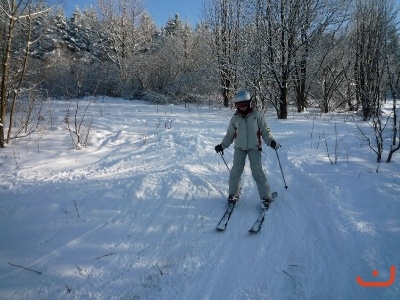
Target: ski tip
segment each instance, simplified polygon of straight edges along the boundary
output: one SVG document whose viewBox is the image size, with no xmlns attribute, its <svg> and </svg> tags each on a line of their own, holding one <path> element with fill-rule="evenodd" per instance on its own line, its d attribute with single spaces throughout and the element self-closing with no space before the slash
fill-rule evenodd
<svg viewBox="0 0 400 300">
<path fill-rule="evenodd" d="M 226 229 L 225 228 L 221 228 L 217 227 L 216 229 L 217 230 L 215 231 L 222 232 Z"/>
</svg>

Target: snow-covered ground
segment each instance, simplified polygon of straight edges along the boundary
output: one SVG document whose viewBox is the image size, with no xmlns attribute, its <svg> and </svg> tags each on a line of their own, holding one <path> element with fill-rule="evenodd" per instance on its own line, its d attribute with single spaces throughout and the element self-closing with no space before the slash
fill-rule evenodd
<svg viewBox="0 0 400 300">
<path fill-rule="evenodd" d="M 93 115 L 88 148 L 73 150 L 70 136 L 63 124 L 66 111 L 66 102 L 52 102 L 52 114 L 43 121 L 43 125 L 49 124 L 46 131 L 0 150 L 0 299 L 291 299 L 400 299 L 400 280 L 398 275 L 391 287 L 379 288 L 361 287 L 355 279 L 360 275 L 365 282 L 382 282 L 390 280 L 390 267 L 395 266 L 400 272 L 400 152 L 394 155 L 392 163 L 381 163 L 377 172 L 376 156 L 362 140 L 362 135 L 348 115 L 291 114 L 287 120 L 278 120 L 272 112 L 265 116 L 277 141 L 284 145 L 278 151 L 288 189 L 286 189 L 275 151 L 265 145 L 263 161 L 272 189 L 279 193 L 260 232 L 255 235 L 248 232 L 260 209 L 257 191 L 248 165 L 243 175 L 243 193 L 225 232 L 217 232 L 215 228 L 226 207 L 228 171 L 220 155 L 214 152 L 214 146 L 222 140 L 232 113 L 232 109 L 176 105 L 158 106 L 138 101 L 102 98 L 90 104 L 86 119 Z M 231 167 L 233 150 L 231 145 L 223 157 Z M 334 160 L 337 145 L 337 165 L 329 162 Z M 82 110 L 90 98 L 81 101 Z M 372 270 L 379 270 L 379 276 L 373 276 Z"/>
</svg>

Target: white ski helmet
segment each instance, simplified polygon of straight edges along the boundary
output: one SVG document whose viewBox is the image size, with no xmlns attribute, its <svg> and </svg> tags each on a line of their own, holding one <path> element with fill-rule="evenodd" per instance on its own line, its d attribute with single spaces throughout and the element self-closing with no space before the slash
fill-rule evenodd
<svg viewBox="0 0 400 300">
<path fill-rule="evenodd" d="M 234 100 L 235 104 L 237 102 L 250 101 L 251 97 L 249 92 L 247 90 L 243 89 L 239 89 L 235 94 Z"/>
</svg>

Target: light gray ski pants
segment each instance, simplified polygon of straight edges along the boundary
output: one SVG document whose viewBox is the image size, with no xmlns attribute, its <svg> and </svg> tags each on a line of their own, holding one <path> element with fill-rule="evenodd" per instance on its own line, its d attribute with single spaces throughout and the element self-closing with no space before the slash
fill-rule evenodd
<svg viewBox="0 0 400 300">
<path fill-rule="evenodd" d="M 244 150 L 237 148 L 234 151 L 233 166 L 230 172 L 229 185 L 229 194 L 234 195 L 238 191 L 240 184 L 241 176 L 244 170 L 246 156 L 248 156 L 253 177 L 256 183 L 260 198 L 271 198 L 270 189 L 265 173 L 262 168 L 261 157 L 262 151 L 256 150 Z"/>
</svg>

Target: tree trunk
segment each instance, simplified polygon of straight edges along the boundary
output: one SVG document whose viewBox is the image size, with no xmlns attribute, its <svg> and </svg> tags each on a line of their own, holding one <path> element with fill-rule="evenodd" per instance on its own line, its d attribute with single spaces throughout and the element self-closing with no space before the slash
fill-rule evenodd
<svg viewBox="0 0 400 300">
<path fill-rule="evenodd" d="M 279 109 L 278 118 L 281 119 L 287 119 L 288 114 L 287 101 L 287 95 L 288 91 L 287 87 L 281 87 L 280 90 L 280 96 Z"/>
<path fill-rule="evenodd" d="M 400 149 L 400 121 L 399 124 L 399 129 L 396 131 L 399 132 L 399 143 L 396 148 L 395 145 L 395 141 L 394 139 L 394 144 L 392 145 L 391 146 L 386 162 L 389 163 L 391 162 L 391 159 L 394 153 Z"/>
<path fill-rule="evenodd" d="M 13 94 L 14 92 L 10 113 L 9 130 L 8 130 L 6 142 L 8 144 L 11 137 L 12 127 L 13 129 L 14 116 L 16 104 L 20 89 L 24 80 L 28 65 L 29 56 L 31 41 L 32 28 L 31 27 L 32 23 L 32 19 L 28 17 L 28 34 L 26 44 L 24 61 L 23 63 L 21 72 L 17 87 L 13 89 Z"/>
<path fill-rule="evenodd" d="M 7 99 L 8 94 L 7 92 L 7 88 L 9 73 L 9 66 L 11 54 L 11 48 L 13 36 L 13 33 L 15 22 L 14 18 L 9 18 L 8 31 L 6 37 L 6 45 L 3 57 L 2 66 L 2 78 L 1 82 L 0 101 L 1 105 L 0 110 L 0 123 L 2 124 L 0 127 L 0 147 L 3 148 L 5 147 L 5 134 L 4 136 L 5 122 Z"/>
</svg>

